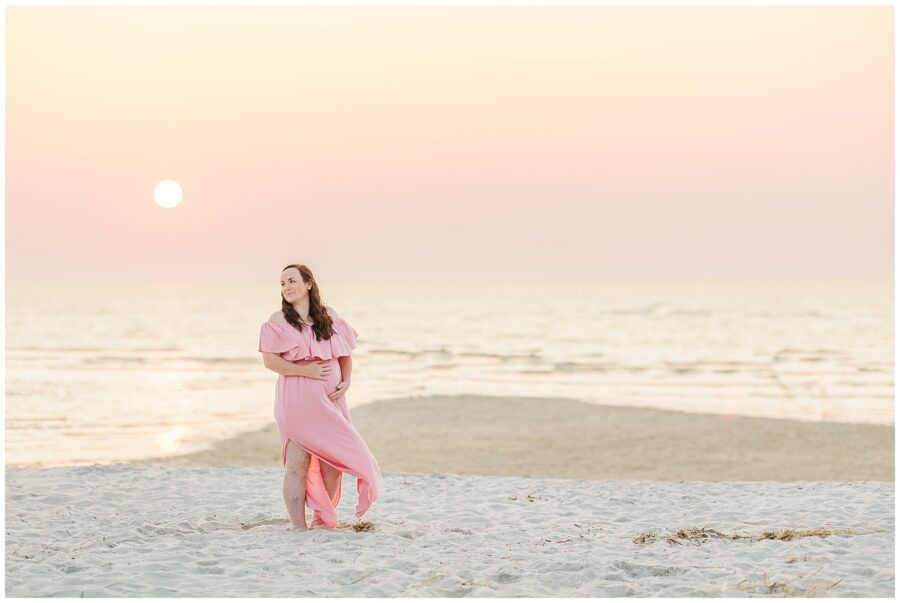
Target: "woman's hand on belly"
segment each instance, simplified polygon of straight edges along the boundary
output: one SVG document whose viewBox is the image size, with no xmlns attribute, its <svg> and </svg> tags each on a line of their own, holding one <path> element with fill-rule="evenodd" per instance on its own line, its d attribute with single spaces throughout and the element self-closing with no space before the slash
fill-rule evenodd
<svg viewBox="0 0 900 603">
<path fill-rule="evenodd" d="M 305 363 L 297 363 L 304 371 L 303 376 L 313 379 L 326 381 L 331 377 L 332 366 L 330 361 L 326 360 L 316 360 Z"/>
<path fill-rule="evenodd" d="M 336 388 L 334 392 L 328 394 L 329 399 L 335 401 L 345 394 L 346 391 L 349 387 L 350 383 L 349 379 L 347 380 L 343 380 L 338 383 Z"/>
</svg>

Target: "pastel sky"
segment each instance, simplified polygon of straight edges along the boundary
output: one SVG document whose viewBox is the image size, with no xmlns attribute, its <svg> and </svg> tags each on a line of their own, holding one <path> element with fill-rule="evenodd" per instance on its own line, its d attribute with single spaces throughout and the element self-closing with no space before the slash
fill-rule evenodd
<svg viewBox="0 0 900 603">
<path fill-rule="evenodd" d="M 334 278 L 435 277 L 517 278 L 737 274 L 893 274 L 893 20 L 893 6 L 520 7 L 112 6 L 7 6 L 6 11 L 6 262 L 8 282 L 54 274 L 74 278 L 273 279 L 286 263 L 304 262 Z M 184 201 L 175 209 L 158 208 L 152 197 L 155 184 L 173 178 L 184 188 Z"/>
</svg>

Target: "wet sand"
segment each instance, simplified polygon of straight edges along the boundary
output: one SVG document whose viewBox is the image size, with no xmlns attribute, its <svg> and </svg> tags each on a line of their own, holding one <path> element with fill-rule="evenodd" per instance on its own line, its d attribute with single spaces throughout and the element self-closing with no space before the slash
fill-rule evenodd
<svg viewBox="0 0 900 603">
<path fill-rule="evenodd" d="M 489 397 L 468 395 L 393 399 L 350 409 L 352 420 L 385 472 L 436 473 L 597 480 L 812 481 L 831 480 L 894 481 L 894 426 L 809 422 L 594 405 L 566 399 Z M 172 466 L 207 466 L 221 464 L 280 467 L 279 440 L 274 424 L 215 444 L 210 450 L 180 456 L 130 461 L 134 464 L 160 463 Z"/>
</svg>

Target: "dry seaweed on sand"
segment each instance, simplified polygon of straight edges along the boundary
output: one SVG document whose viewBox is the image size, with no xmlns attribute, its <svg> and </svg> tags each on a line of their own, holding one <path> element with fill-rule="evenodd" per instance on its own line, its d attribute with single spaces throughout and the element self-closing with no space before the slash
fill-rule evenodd
<svg viewBox="0 0 900 603">
<path fill-rule="evenodd" d="M 374 525 L 371 521 L 365 520 L 359 520 L 352 526 L 355 532 L 367 531 L 374 531 Z"/>
<path fill-rule="evenodd" d="M 819 528 L 811 530 L 803 530 L 785 529 L 774 531 L 765 531 L 761 533 L 758 539 L 773 539 L 787 541 L 797 538 L 816 536 L 822 537 L 839 534 L 856 535 L 863 534 L 863 532 L 855 531 L 851 529 L 833 529 Z"/>
<path fill-rule="evenodd" d="M 820 528 L 809 530 L 785 529 L 764 531 L 757 535 L 726 534 L 710 528 L 681 528 L 671 533 L 660 535 L 651 532 L 641 533 L 632 540 L 636 544 L 647 544 L 652 543 L 659 539 L 664 539 L 671 544 L 681 544 L 685 541 L 701 544 L 712 538 L 732 540 L 748 540 L 752 541 L 767 540 L 776 540 L 789 541 L 799 538 L 817 536 L 822 538 L 832 535 L 861 535 L 873 532 L 860 532 L 849 528 L 843 529 L 836 529 Z"/>
<path fill-rule="evenodd" d="M 525 497 L 528 501 L 529 502 L 534 502 L 538 500 L 542 500 L 540 496 L 530 494 Z M 518 500 L 518 496 L 517 495 L 513 495 L 511 496 L 507 496 L 508 500 Z"/>
<path fill-rule="evenodd" d="M 736 587 L 737 590 L 763 594 L 773 594 L 780 593 L 787 597 L 815 597 L 817 593 L 824 592 L 838 585 L 844 579 L 840 579 L 831 583 L 817 583 L 804 588 L 791 588 L 787 581 L 769 580 L 766 572 L 764 570 L 762 583 L 758 584 L 745 579 L 740 582 Z"/>
</svg>

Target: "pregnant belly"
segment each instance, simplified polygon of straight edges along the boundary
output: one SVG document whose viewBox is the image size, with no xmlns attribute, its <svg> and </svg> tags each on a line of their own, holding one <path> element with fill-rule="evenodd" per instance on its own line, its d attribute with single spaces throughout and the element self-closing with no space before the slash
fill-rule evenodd
<svg viewBox="0 0 900 603">
<path fill-rule="evenodd" d="M 323 366 L 330 366 L 330 372 L 325 380 L 309 378 L 310 377 L 299 377 L 305 381 L 307 386 L 317 386 L 325 389 L 326 395 L 333 392 L 337 387 L 341 380 L 341 371 L 338 358 L 328 360 L 308 359 L 295 361 L 294 364 L 301 365 L 306 365 L 315 363 L 319 363 Z"/>
</svg>

